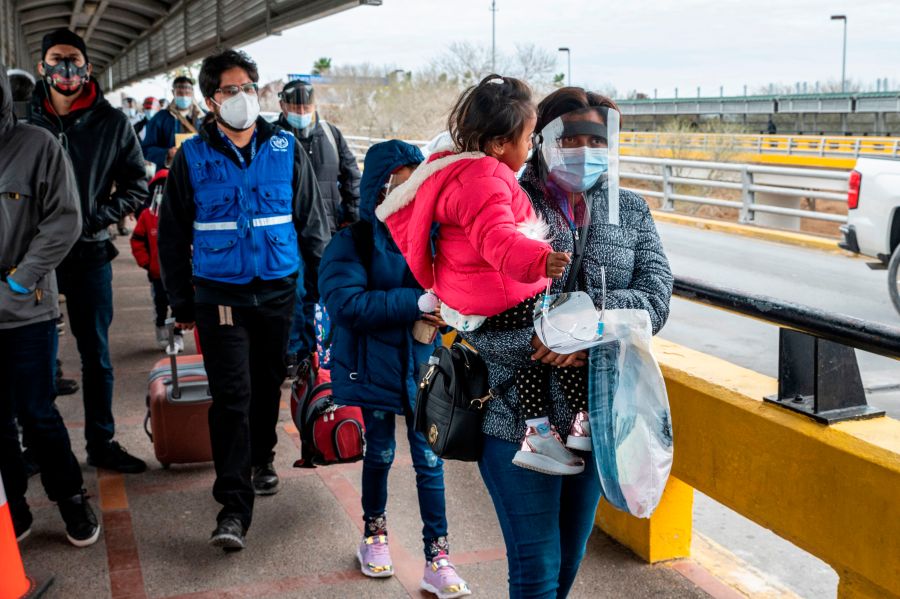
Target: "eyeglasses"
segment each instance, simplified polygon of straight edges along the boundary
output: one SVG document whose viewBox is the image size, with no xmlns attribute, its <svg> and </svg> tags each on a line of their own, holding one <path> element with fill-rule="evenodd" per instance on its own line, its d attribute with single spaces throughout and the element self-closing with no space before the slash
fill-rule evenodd
<svg viewBox="0 0 900 599">
<path fill-rule="evenodd" d="M 235 85 L 227 86 L 215 90 L 215 93 L 221 93 L 228 98 L 233 97 L 242 92 L 249 95 L 257 95 L 258 89 L 258 84 L 250 82 L 239 86 Z"/>
</svg>

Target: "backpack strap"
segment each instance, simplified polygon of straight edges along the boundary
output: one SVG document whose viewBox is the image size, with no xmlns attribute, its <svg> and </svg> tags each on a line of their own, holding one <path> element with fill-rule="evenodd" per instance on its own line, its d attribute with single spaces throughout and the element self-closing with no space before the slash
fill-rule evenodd
<svg viewBox="0 0 900 599">
<path fill-rule="evenodd" d="M 322 127 L 324 134 L 335 153 L 340 161 L 340 155 L 332 127 L 328 122 L 324 120 L 319 120 Z"/>
</svg>

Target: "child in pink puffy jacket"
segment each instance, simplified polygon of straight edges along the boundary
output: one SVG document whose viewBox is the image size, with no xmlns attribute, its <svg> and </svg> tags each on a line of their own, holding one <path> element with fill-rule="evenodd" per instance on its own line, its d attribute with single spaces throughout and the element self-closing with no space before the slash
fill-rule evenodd
<svg viewBox="0 0 900 599">
<path fill-rule="evenodd" d="M 547 286 L 548 277 L 561 278 L 570 260 L 569 254 L 553 251 L 546 237 L 546 225 L 536 214 L 526 193 L 519 186 L 515 173 L 525 164 L 537 118 L 528 85 L 516 79 L 491 75 L 463 93 L 450 115 L 449 128 L 456 152 L 437 152 L 404 183 L 395 189 L 376 210 L 377 217 L 385 223 L 419 283 L 440 298 L 442 317 L 449 325 L 463 332 L 482 327 L 498 331 L 518 329 L 532 324 L 534 310 Z M 583 470 L 584 460 L 567 450 L 546 416 L 550 367 L 539 362 L 518 370 L 515 383 L 527 423 L 522 446 L 512 463 L 548 474 L 577 474 Z M 582 384 L 583 369 L 559 368 L 559 376 L 575 414 L 586 412 L 586 384 Z M 419 305 L 425 314 L 432 311 L 425 295 Z M 435 224 L 440 227 L 433 246 Z"/>
</svg>

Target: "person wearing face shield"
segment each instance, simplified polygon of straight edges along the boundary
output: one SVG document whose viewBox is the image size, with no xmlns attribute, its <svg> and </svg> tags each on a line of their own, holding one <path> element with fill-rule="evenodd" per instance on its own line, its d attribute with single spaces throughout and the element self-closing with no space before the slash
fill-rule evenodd
<svg viewBox="0 0 900 599">
<path fill-rule="evenodd" d="M 538 106 L 534 153 L 519 181 L 538 214 L 547 222 L 553 251 L 572 253 L 572 264 L 582 263 L 571 290 L 587 292 L 598 309 L 646 309 L 655 335 L 663 326 L 668 316 L 673 283 L 672 273 L 649 209 L 641 195 L 618 187 L 618 135 L 620 115 L 614 102 L 607 97 L 572 86 L 552 92 Z M 487 408 L 484 452 L 479 466 L 498 513 L 508 550 L 510 597 L 565 597 L 571 589 L 594 524 L 594 516 L 601 492 L 597 469 L 589 466 L 582 474 L 566 478 L 562 484 L 556 479 L 509 467 L 509 460 L 517 453 L 522 420 L 508 401 L 491 401 Z M 468 336 L 488 365 L 493 379 L 502 380 L 532 359 L 561 365 L 568 358 L 554 354 L 537 341 L 531 321 L 500 335 L 478 329 Z M 552 421 L 558 426 L 567 426 L 575 418 L 559 383 L 546 390 Z M 597 355 L 607 365 L 608 379 L 599 383 L 614 387 L 617 344 L 601 345 Z M 553 282 L 551 292 L 561 293 L 568 282 L 566 277 Z M 577 352 L 575 368 L 585 368 L 586 352 Z M 529 488 L 528 506 L 521 506 L 521 488 Z M 525 544 L 542 549 L 525 553 L 513 550 Z M 590 214 L 589 219 L 579 219 L 578 214 Z"/>
<path fill-rule="evenodd" d="M 169 166 L 176 151 L 176 134 L 197 134 L 204 117 L 204 112 L 194 100 L 194 80 L 186 76 L 179 76 L 174 79 L 172 87 L 173 99 L 165 109 L 160 109 L 148 122 L 142 142 L 142 148 L 146 160 L 155 164 L 159 171 Z"/>
<path fill-rule="evenodd" d="M 109 328 L 113 318 L 112 273 L 111 262 L 118 253 L 110 238 L 108 227 L 139 207 L 148 194 L 144 162 L 137 137 L 127 115 L 112 107 L 104 97 L 99 84 L 91 75 L 93 70 L 83 38 L 67 29 L 59 29 L 44 35 L 38 69 L 41 78 L 35 88 L 31 106 L 31 122 L 49 131 L 65 148 L 74 168 L 82 216 L 82 235 L 57 270 L 60 292 L 65 295 L 69 327 L 76 339 L 82 363 L 82 390 L 85 412 L 85 435 L 89 464 L 118 472 L 137 473 L 146 469 L 146 463 L 130 454 L 114 440 L 115 424 L 113 414 L 114 374 L 109 353 Z"/>
<path fill-rule="evenodd" d="M 159 214 L 158 252 L 163 281 L 177 325 L 182 329 L 198 328 L 212 397 L 209 413 L 210 438 L 217 476 L 212 495 L 222 505 L 210 543 L 226 550 L 242 550 L 251 521 L 255 495 L 273 495 L 281 484 L 273 464 L 282 383 L 286 375 L 285 352 L 298 282 L 305 284 L 304 300 L 314 306 L 318 300 L 317 271 L 331 233 L 311 162 L 293 134 L 259 117 L 257 65 L 243 52 L 225 50 L 203 60 L 198 83 L 213 118 L 202 126 L 198 135 L 185 141 L 174 157 Z M 312 321 L 305 333 L 314 340 Z"/>
<path fill-rule="evenodd" d="M 358 207 L 360 199 L 359 188 L 361 175 L 355 158 L 340 130 L 320 117 L 317 111 L 314 88 L 308 82 L 297 80 L 288 83 L 279 95 L 282 112 L 277 122 L 281 127 L 294 133 L 311 160 L 318 180 L 322 197 L 327 209 L 332 232 L 345 225 L 355 223 L 359 218 Z"/>
<path fill-rule="evenodd" d="M 276 123 L 286 130 L 292 131 L 311 161 L 327 213 L 332 234 L 342 227 L 359 220 L 359 200 L 360 172 L 355 158 L 340 130 L 335 126 L 320 118 L 316 109 L 315 93 L 312 85 L 304 80 L 290 81 L 279 94 L 282 113 Z M 288 360 L 296 364 L 303 364 L 316 347 L 310 346 L 305 331 L 309 321 L 315 320 L 315 314 L 302 299 L 302 295 L 298 295 L 288 348 Z M 298 294 L 305 291 L 298 285 Z"/>
</svg>

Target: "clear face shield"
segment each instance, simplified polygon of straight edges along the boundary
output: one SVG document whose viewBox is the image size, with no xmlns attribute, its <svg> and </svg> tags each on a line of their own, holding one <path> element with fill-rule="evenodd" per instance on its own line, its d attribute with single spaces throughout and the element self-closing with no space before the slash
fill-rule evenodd
<svg viewBox="0 0 900 599">
<path fill-rule="evenodd" d="M 587 293 L 580 291 L 551 294 L 549 285 L 540 305 L 536 307 L 534 320 L 535 332 L 543 344 L 552 351 L 562 354 L 569 354 L 598 345 L 603 341 L 606 286 L 605 268 L 601 267 L 601 277 L 602 295 L 600 311 L 597 310 L 591 298 Z"/>
<path fill-rule="evenodd" d="M 587 194 L 596 190 L 604 190 L 609 199 L 608 222 L 614 225 L 619 225 L 619 142 L 620 116 L 618 111 L 607 107 L 592 107 L 567 113 L 547 124 L 540 132 L 538 138 L 542 160 L 546 173 L 548 185 L 556 187 L 567 194 L 578 193 Z"/>
</svg>

